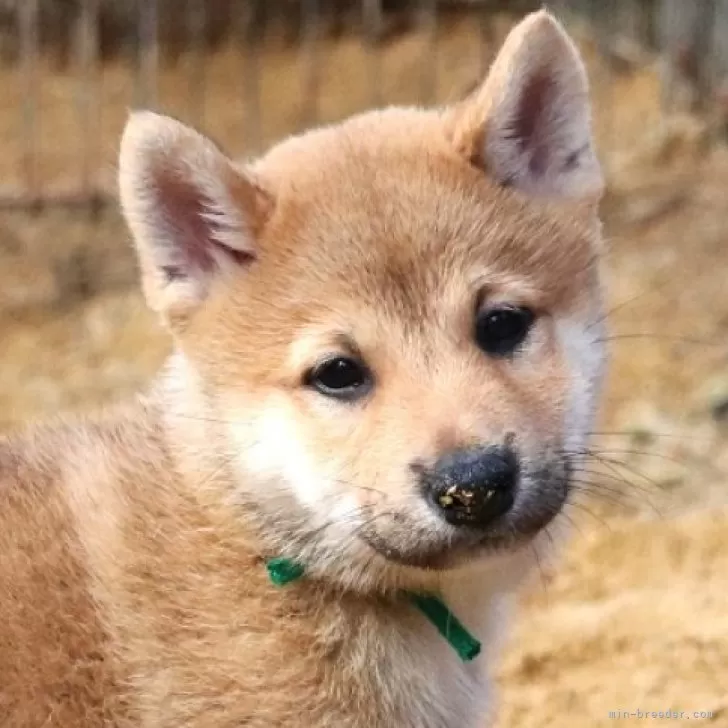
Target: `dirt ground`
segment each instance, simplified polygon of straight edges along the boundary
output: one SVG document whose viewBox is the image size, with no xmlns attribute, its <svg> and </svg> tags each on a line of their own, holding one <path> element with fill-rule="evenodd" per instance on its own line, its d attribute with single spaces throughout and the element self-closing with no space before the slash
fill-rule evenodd
<svg viewBox="0 0 728 728">
<path fill-rule="evenodd" d="M 610 711 L 684 711 L 683 718 L 669 719 L 669 725 L 728 725 L 728 341 L 727 248 L 728 150 L 715 143 L 709 151 L 703 126 L 689 119 L 660 120 L 653 69 L 613 76 L 603 84 L 605 69 L 592 64 L 599 135 L 610 183 L 604 209 L 608 246 L 605 254 L 613 361 L 607 397 L 582 493 L 566 513 L 573 525 L 564 554 L 543 566 L 524 595 L 515 627 L 497 670 L 499 693 L 497 728 L 565 728 L 668 721 L 610 717 Z M 50 211 L 34 219 L 19 213 L 3 213 L 0 229 L 0 429 L 64 409 L 96 407 L 144 386 L 170 347 L 132 285 L 135 273 L 127 238 L 113 209 L 92 223 L 81 213 Z M 327 65 L 319 113 L 329 120 L 367 106 L 371 84 L 365 50 L 344 41 L 329 53 L 338 58 Z M 264 63 L 262 142 L 289 132 L 302 124 L 301 103 L 291 101 L 302 71 L 288 51 L 277 48 Z M 471 26 L 458 26 L 439 41 L 435 99 L 453 98 L 476 78 L 481 52 L 479 35 Z M 431 83 L 418 62 L 427 40 L 416 36 L 386 50 L 383 99 L 408 102 Z M 77 184 L 67 157 L 74 126 L 59 110 L 68 108 L 69 78 L 53 76 L 45 102 L 58 129 L 42 141 L 50 150 L 44 173 L 60 184 Z M 233 93 L 232 56 L 223 54 L 210 61 L 205 126 L 224 139 L 233 136 L 236 119 L 222 113 L 226 96 Z M 105 122 L 96 139 L 110 161 L 130 87 L 118 68 L 104 70 Z M 0 88 L 8 88 L 7 114 L 0 112 L 0 173 L 12 184 L 22 153 L 15 135 L 17 88 L 0 74 Z M 181 104 L 189 95 L 173 72 L 163 71 L 159 94 L 166 109 L 190 119 Z M 711 712 L 711 718 L 694 717 L 693 711 Z"/>
</svg>

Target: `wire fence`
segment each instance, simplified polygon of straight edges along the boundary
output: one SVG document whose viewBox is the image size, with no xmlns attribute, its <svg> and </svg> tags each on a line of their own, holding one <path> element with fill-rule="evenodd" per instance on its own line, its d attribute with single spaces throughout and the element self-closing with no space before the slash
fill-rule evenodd
<svg viewBox="0 0 728 728">
<path fill-rule="evenodd" d="M 480 0 L 161 0 L 0 0 L 0 84 L 6 99 L 0 118 L 1 158 L 0 206 L 40 210 L 49 205 L 99 207 L 113 197 L 113 157 L 128 106 L 161 107 L 211 130 L 234 154 L 253 154 L 276 137 L 371 106 L 393 102 L 434 103 L 462 93 L 482 75 L 509 26 L 525 12 L 540 6 L 540 2 Z M 619 75 L 644 67 L 658 68 L 662 110 L 683 106 L 703 114 L 724 104 L 728 43 L 728 2 L 723 0 L 557 0 L 550 7 L 590 39 L 600 85 L 610 87 Z"/>
</svg>

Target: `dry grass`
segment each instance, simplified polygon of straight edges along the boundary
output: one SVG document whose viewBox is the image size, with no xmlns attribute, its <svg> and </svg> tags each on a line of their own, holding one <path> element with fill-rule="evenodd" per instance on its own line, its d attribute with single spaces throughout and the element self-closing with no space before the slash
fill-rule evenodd
<svg viewBox="0 0 728 728">
<path fill-rule="evenodd" d="M 609 726 L 609 710 L 713 710 L 713 725 L 728 725 L 728 608 L 724 585 L 728 562 L 728 512 L 724 486 L 728 465 L 727 430 L 713 416 L 716 405 L 728 397 L 725 197 L 728 186 L 728 153 L 717 149 L 706 155 L 703 128 L 689 120 L 660 121 L 654 73 L 650 68 L 603 83 L 605 68 L 593 62 L 598 131 L 612 181 L 605 209 L 610 244 L 606 259 L 612 306 L 613 368 L 602 430 L 621 433 L 597 438 L 604 457 L 620 462 L 606 467 L 602 487 L 584 512 L 575 507 L 576 534 L 553 574 L 544 572 L 525 598 L 521 615 L 498 675 L 503 688 L 498 728 Z M 4 215 L 0 237 L 0 428 L 63 409 L 96 406 L 142 387 L 162 360 L 169 346 L 133 288 L 134 266 L 117 214 L 108 211 L 92 226 L 79 214 L 52 212 L 34 220 L 22 215 Z M 350 39 L 328 48 L 319 114 L 330 120 L 368 106 L 371 89 L 380 81 L 382 99 L 413 102 L 426 82 L 421 63 L 429 41 L 417 35 L 389 48 L 374 77 L 362 47 Z M 303 67 L 291 52 L 272 43 L 263 62 L 263 143 L 302 125 L 306 111 L 299 88 Z M 45 124 L 42 145 L 49 154 L 42 173 L 57 185 L 72 185 L 78 129 L 68 103 L 75 88 L 68 76 L 54 75 L 44 93 Z M 207 72 L 210 92 L 204 126 L 235 150 L 244 153 L 240 57 L 229 50 L 214 56 Z M 434 97 L 440 100 L 460 94 L 477 78 L 481 49 L 475 28 L 458 22 L 440 39 Z M 104 113 L 96 138 L 110 171 L 126 105 L 131 102 L 132 82 L 124 68 L 111 66 L 103 71 Z M 0 174 L 12 185 L 21 154 L 14 134 L 19 87 L 0 74 L 7 109 L 0 116 Z M 189 90 L 180 73 L 167 69 L 160 80 L 160 103 L 175 114 L 195 119 Z M 673 720 L 670 725 L 694 725 L 697 721 Z"/>
</svg>

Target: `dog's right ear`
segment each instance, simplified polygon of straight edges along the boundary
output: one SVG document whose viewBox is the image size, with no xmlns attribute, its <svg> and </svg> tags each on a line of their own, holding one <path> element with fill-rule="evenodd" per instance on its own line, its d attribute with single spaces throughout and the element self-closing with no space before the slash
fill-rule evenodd
<svg viewBox="0 0 728 728">
<path fill-rule="evenodd" d="M 122 138 L 119 167 L 121 206 L 136 243 L 142 274 L 144 292 L 150 307 L 161 314 L 170 325 L 183 320 L 204 301 L 216 279 L 245 267 L 256 257 L 256 238 L 272 210 L 273 200 L 249 175 L 235 167 L 229 158 L 209 139 L 174 119 L 149 112 L 136 112 L 131 115 Z"/>
</svg>

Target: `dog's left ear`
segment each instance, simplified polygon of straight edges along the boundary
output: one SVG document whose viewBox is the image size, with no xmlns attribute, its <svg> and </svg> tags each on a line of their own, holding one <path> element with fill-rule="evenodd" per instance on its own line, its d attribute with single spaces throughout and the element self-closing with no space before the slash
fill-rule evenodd
<svg viewBox="0 0 728 728">
<path fill-rule="evenodd" d="M 601 194 L 603 181 L 594 146 L 587 78 L 578 50 L 560 24 L 547 11 L 539 11 L 528 16 L 511 31 L 497 57 L 485 82 L 465 100 L 446 112 L 448 131 L 458 150 L 500 184 L 518 189 L 527 194 L 555 199 L 596 200 Z"/>
</svg>

